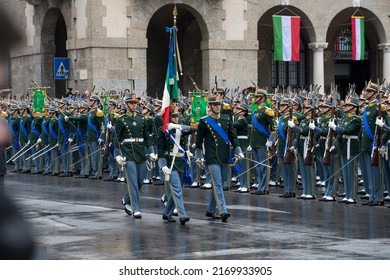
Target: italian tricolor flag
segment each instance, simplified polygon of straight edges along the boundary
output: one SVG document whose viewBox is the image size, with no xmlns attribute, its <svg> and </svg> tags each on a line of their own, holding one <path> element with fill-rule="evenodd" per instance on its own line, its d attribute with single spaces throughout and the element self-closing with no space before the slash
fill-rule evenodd
<svg viewBox="0 0 390 280">
<path fill-rule="evenodd" d="M 352 60 L 364 60 L 365 47 L 364 32 L 364 17 L 362 16 L 353 16 L 351 17 L 352 29 Z"/>
<path fill-rule="evenodd" d="M 274 61 L 300 61 L 300 16 L 282 16 L 274 15 L 273 18 L 274 44 Z"/>
</svg>

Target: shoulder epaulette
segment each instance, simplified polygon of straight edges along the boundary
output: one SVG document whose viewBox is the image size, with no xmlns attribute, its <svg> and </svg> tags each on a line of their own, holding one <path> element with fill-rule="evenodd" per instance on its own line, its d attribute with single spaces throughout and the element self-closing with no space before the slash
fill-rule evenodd
<svg viewBox="0 0 390 280">
<path fill-rule="evenodd" d="M 99 109 L 98 109 L 96 113 L 96 116 L 99 117 L 103 117 L 104 115 L 103 111 Z"/>
<path fill-rule="evenodd" d="M 268 108 L 265 110 L 265 114 L 268 116 L 273 117 L 275 114 L 273 110 Z"/>
</svg>

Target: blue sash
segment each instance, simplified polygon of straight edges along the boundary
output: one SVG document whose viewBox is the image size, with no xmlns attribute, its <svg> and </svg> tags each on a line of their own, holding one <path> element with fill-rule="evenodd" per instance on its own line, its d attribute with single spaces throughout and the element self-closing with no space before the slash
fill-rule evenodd
<svg viewBox="0 0 390 280">
<path fill-rule="evenodd" d="M 279 134 L 283 141 L 286 141 L 286 136 L 283 130 L 283 120 L 284 119 L 280 118 L 278 126 L 278 130 Z"/>
<path fill-rule="evenodd" d="M 230 151 L 230 141 L 226 132 L 216 123 L 214 119 L 209 116 L 208 116 L 204 118 L 205 122 L 206 120 L 218 135 L 219 134 L 221 137 L 225 142 L 227 146 L 229 162 L 231 164 L 235 163 L 234 162 L 231 156 Z M 237 165 L 233 165 L 233 174 L 238 174 L 242 173 L 242 172 L 241 168 Z"/>
<path fill-rule="evenodd" d="M 67 141 L 69 137 L 69 133 L 70 135 L 69 129 L 67 130 L 66 131 L 61 120 L 61 118 L 62 117 L 58 116 L 58 122 L 59 128 L 63 135 L 63 141 L 66 142 L 67 142 Z"/>
<path fill-rule="evenodd" d="M 41 133 L 35 128 L 35 120 L 33 120 L 31 125 L 31 129 L 34 134 L 39 137 Z"/>
<path fill-rule="evenodd" d="M 28 137 L 28 133 L 24 125 L 23 124 L 23 120 L 21 117 L 20 122 L 20 128 L 23 134 L 27 139 Z"/>
<path fill-rule="evenodd" d="M 180 157 L 184 162 L 184 181 L 185 185 L 191 186 L 193 181 L 192 180 L 191 173 L 190 175 L 189 168 L 188 159 L 183 155 L 184 156 Z M 175 141 L 174 143 L 175 135 L 173 131 L 168 132 L 170 133 L 166 132 L 168 137 L 170 138 L 170 142 L 174 147 L 175 145 Z M 179 148 L 178 151 L 180 153 L 184 153 L 184 151 L 183 150 Z M 169 148 L 168 150 L 170 150 Z M 173 140 L 172 138 L 173 137 Z"/>
<path fill-rule="evenodd" d="M 88 116 L 88 127 L 96 133 L 96 141 L 97 143 L 100 136 L 100 132 L 92 122 L 91 120 L 91 116 Z"/>
<path fill-rule="evenodd" d="M 253 114 L 252 117 L 252 122 L 255 126 L 258 131 L 266 135 L 268 139 L 269 135 L 270 137 L 270 132 L 267 131 L 257 120 L 255 116 L 255 114 Z"/>
<path fill-rule="evenodd" d="M 19 132 L 14 131 L 13 126 L 12 128 L 13 119 L 11 115 L 9 122 L 9 124 L 10 130 L 13 136 L 14 140 L 13 139 L 13 144 L 12 144 L 15 149 L 19 149 L 20 145 L 19 147 L 19 142 L 18 140 L 19 136 Z"/>
<path fill-rule="evenodd" d="M 86 135 L 81 132 L 81 131 L 79 126 L 78 126 L 76 131 L 76 135 L 78 135 L 80 140 L 79 139 L 78 150 L 81 154 L 84 154 L 85 152 L 84 148 L 83 137 Z"/>
<path fill-rule="evenodd" d="M 364 125 L 364 129 L 368 137 L 372 140 L 374 140 L 374 135 L 372 131 L 369 126 L 367 115 L 367 108 L 364 109 L 363 117 Z"/>
<path fill-rule="evenodd" d="M 53 130 L 52 123 L 50 123 L 49 126 L 50 135 L 56 140 L 58 139 L 58 137 L 57 133 Z"/>
<path fill-rule="evenodd" d="M 42 129 L 42 132 L 47 136 L 49 136 L 49 132 L 46 127 L 45 125 L 46 121 L 47 120 L 43 120 L 41 125 Z"/>
</svg>

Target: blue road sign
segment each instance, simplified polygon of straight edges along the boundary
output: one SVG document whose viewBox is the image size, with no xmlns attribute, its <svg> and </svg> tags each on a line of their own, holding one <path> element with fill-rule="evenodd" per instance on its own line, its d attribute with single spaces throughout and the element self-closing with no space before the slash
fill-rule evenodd
<svg viewBox="0 0 390 280">
<path fill-rule="evenodd" d="M 54 61 L 54 72 L 53 70 L 55 80 L 68 80 L 70 76 L 69 61 L 69 59 L 67 58 L 56 58 L 55 56 Z"/>
</svg>

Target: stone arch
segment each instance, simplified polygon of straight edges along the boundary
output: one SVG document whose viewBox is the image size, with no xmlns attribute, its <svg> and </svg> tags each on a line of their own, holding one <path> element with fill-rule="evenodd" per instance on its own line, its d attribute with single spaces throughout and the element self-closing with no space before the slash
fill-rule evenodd
<svg viewBox="0 0 390 280">
<path fill-rule="evenodd" d="M 331 54 L 330 57 L 330 61 L 333 67 L 329 67 L 329 76 L 334 77 L 333 80 L 337 85 L 343 98 L 348 90 L 348 84 L 356 84 L 357 88 L 356 87 L 357 93 L 361 91 L 365 85 L 365 82 L 371 79 L 375 81 L 383 76 L 382 55 L 378 48 L 378 44 L 386 43 L 386 33 L 383 24 L 373 12 L 364 8 L 360 8 L 357 10 L 353 6 L 342 10 L 333 17 L 327 30 L 326 36 L 326 40 L 328 43 L 328 49 Z M 338 52 L 334 51 L 334 47 L 336 39 L 339 35 L 340 31 L 351 25 L 351 17 L 353 14 L 365 17 L 365 38 L 367 55 L 367 59 L 362 61 L 353 61 L 347 58 L 345 60 L 341 59 Z"/>
<path fill-rule="evenodd" d="M 257 32 L 259 44 L 258 61 L 258 77 L 259 85 L 268 86 L 273 84 L 273 71 L 270 71 L 271 65 L 273 65 L 273 33 L 272 16 L 276 14 L 283 15 L 297 15 L 301 17 L 301 39 L 303 43 L 304 51 L 303 49 L 304 58 L 301 57 L 302 63 L 306 64 L 304 66 L 305 80 L 307 84 L 310 83 L 310 74 L 309 67 L 311 59 L 308 43 L 312 42 L 316 42 L 316 35 L 315 30 L 311 21 L 307 15 L 303 11 L 298 8 L 293 6 L 289 6 L 288 9 L 284 9 L 284 6 L 278 5 L 269 9 L 263 14 L 262 14 L 257 23 Z"/>
<path fill-rule="evenodd" d="M 179 86 L 185 96 L 188 91 L 193 90 L 193 84 L 191 78 L 202 88 L 204 72 L 203 60 L 201 43 L 208 40 L 208 33 L 205 21 L 196 8 L 186 4 L 176 4 L 178 14 L 177 21 L 179 49 L 183 66 L 183 76 L 180 77 Z M 171 4 L 160 6 L 150 17 L 146 31 L 146 37 L 148 42 L 147 51 L 147 90 L 149 95 L 161 97 L 162 95 L 166 73 L 169 35 L 165 31 L 165 27 L 171 27 L 173 24 L 173 17 L 172 12 L 174 6 Z"/>
<path fill-rule="evenodd" d="M 43 85 L 52 87 L 49 93 L 53 94 L 57 97 L 62 97 L 66 92 L 66 81 L 54 80 L 53 77 L 53 61 L 54 57 L 67 57 L 66 40 L 67 42 L 67 27 L 64 16 L 58 8 L 51 8 L 47 10 L 42 22 L 41 35 L 41 51 L 42 57 L 41 61 L 42 65 L 41 74 Z"/>
</svg>

